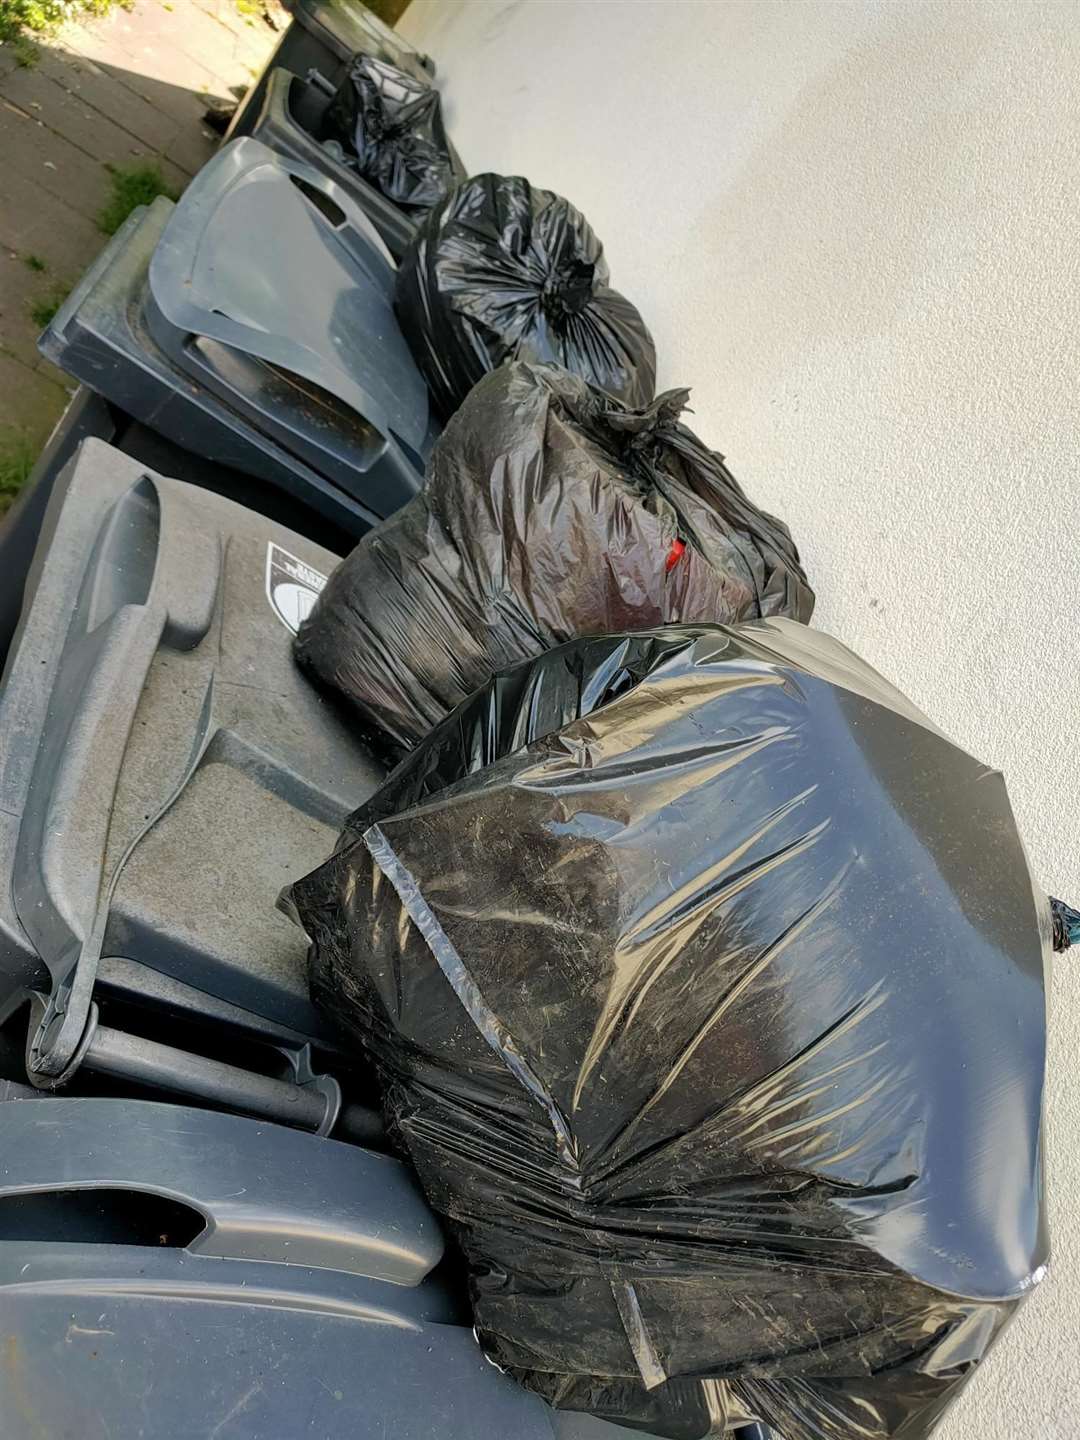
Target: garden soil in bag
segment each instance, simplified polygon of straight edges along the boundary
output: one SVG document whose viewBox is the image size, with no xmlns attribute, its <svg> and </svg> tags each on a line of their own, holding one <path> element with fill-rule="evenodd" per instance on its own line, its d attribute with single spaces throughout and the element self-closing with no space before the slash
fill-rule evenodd
<svg viewBox="0 0 1080 1440">
<path fill-rule="evenodd" d="M 331 577 L 295 642 L 298 660 L 310 673 L 348 699 L 384 748 L 407 749 L 492 674 L 575 636 L 689 621 L 725 622 L 780 614 L 808 621 L 814 601 L 786 526 L 752 505 L 723 463 L 678 420 L 689 392 L 672 390 L 641 411 L 627 409 L 563 370 L 517 363 L 502 368 L 479 383 L 435 446 L 424 491 L 364 538 Z"/>
<path fill-rule="evenodd" d="M 508 359 L 559 364 L 632 407 L 646 406 L 655 390 L 655 352 L 651 336 L 637 309 L 610 285 L 603 247 L 582 215 L 562 197 L 531 186 L 526 179 L 487 173 L 461 184 L 429 215 L 401 260 L 396 287 L 396 308 L 401 327 L 444 417 L 452 414 L 478 380 Z"/>
<path fill-rule="evenodd" d="M 418 218 L 440 203 L 454 185 L 465 178 L 465 170 L 448 139 L 442 117 L 439 91 L 382 60 L 358 53 L 325 114 L 323 138 L 336 140 L 344 149 L 344 161 L 404 211 Z"/>
<path fill-rule="evenodd" d="M 1046 1254 L 1039 1161 L 1050 906 L 1032 880 L 1001 777 L 950 743 L 908 701 L 835 640 L 776 619 L 737 627 L 682 627 L 572 642 L 489 682 L 430 735 L 349 822 L 333 858 L 294 886 L 288 900 L 311 938 L 315 995 L 376 1063 L 391 1129 L 467 1258 L 477 1337 L 493 1362 L 554 1404 L 686 1440 L 759 1416 L 785 1440 L 914 1440 L 925 1435 L 1041 1274 Z"/>
</svg>

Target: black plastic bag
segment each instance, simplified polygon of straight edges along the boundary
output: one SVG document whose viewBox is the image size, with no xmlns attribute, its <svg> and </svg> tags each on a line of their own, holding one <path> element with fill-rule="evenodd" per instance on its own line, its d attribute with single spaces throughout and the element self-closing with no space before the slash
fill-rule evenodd
<svg viewBox="0 0 1080 1440">
<path fill-rule="evenodd" d="M 781 614 L 808 621 L 814 601 L 786 526 L 753 506 L 726 468 L 678 419 L 689 392 L 672 390 L 642 411 L 630 411 L 559 368 L 515 364 L 501 368 L 479 384 L 437 442 L 422 494 L 363 538 L 331 578 L 298 635 L 295 654 L 308 671 L 345 696 L 391 747 L 409 747 L 493 673 L 578 635 L 649 627 L 671 621 L 727 621 Z"/>
<path fill-rule="evenodd" d="M 396 287 L 396 309 L 401 326 L 443 416 L 450 416 L 480 378 L 509 359 L 558 364 L 630 406 L 645 407 L 655 393 L 655 351 L 651 335 L 636 308 L 611 287 L 603 247 L 582 215 L 562 197 L 531 186 L 526 179 L 488 174 L 476 176 L 454 190 L 428 217 L 401 260 Z"/>
<path fill-rule="evenodd" d="M 291 901 L 312 942 L 314 993 L 377 1063 L 391 1128 L 468 1257 L 477 1335 L 492 1360 L 550 1401 L 665 1435 L 695 1438 L 756 1415 L 787 1440 L 923 1437 L 1036 1280 L 1046 1257 L 1039 1158 L 1050 906 L 1032 881 L 1001 777 L 951 744 L 900 694 L 835 640 L 782 620 L 580 640 L 493 680 L 432 733 L 349 822 L 334 858 L 293 887 Z"/>
<path fill-rule="evenodd" d="M 465 178 L 465 170 L 447 137 L 442 118 L 439 91 L 385 61 L 357 53 L 325 114 L 322 138 L 336 140 L 344 149 L 344 160 L 388 198 L 414 217 L 424 215 L 445 198 L 452 187 Z"/>
</svg>

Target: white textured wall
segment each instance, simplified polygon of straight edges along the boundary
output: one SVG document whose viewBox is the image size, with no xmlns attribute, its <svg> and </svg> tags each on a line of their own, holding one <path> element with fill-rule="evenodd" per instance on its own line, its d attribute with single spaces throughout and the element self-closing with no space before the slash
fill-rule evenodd
<svg viewBox="0 0 1080 1440">
<path fill-rule="evenodd" d="M 574 200 L 606 243 L 614 283 L 640 306 L 657 340 L 661 385 L 692 385 L 696 427 L 727 459 L 752 496 L 789 520 L 819 597 L 816 623 L 845 640 L 908 692 L 945 730 L 1003 773 L 1042 883 L 1075 903 L 1080 893 L 1080 3 L 820 3 L 809 0 L 414 0 L 400 27 L 437 58 L 452 135 L 470 169 L 519 173 Z M 1056 967 L 1048 1093 L 1053 1271 L 939 1431 L 944 1440 L 1072 1440 L 1080 1435 L 1080 955 Z"/>
</svg>

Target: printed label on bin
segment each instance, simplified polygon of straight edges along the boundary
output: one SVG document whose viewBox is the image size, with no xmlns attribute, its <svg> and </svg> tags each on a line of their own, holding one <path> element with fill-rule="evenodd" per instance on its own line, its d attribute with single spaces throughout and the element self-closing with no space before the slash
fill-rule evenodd
<svg viewBox="0 0 1080 1440">
<path fill-rule="evenodd" d="M 295 635 L 301 623 L 310 613 L 328 578 L 273 542 L 269 542 L 267 548 L 266 571 L 266 593 L 271 606 L 284 625 Z"/>
</svg>

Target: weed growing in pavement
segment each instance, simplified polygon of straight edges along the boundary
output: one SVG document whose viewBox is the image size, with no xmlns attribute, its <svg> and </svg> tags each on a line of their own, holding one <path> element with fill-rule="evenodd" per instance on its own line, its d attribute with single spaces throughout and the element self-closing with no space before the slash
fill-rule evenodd
<svg viewBox="0 0 1080 1440">
<path fill-rule="evenodd" d="M 6 512 L 31 472 L 36 459 L 36 449 L 22 431 L 8 428 L 0 431 L 0 515 Z"/>
<path fill-rule="evenodd" d="M 148 205 L 161 194 L 172 200 L 178 199 L 178 192 L 168 184 L 158 166 L 151 164 L 131 167 L 108 166 L 113 193 L 97 217 L 98 228 L 106 235 L 114 235 L 134 209 L 142 205 Z"/>
<path fill-rule="evenodd" d="M 30 306 L 30 316 L 35 325 L 40 329 L 44 329 L 53 319 L 70 292 L 71 286 L 56 287 L 49 295 L 32 302 Z"/>
</svg>

